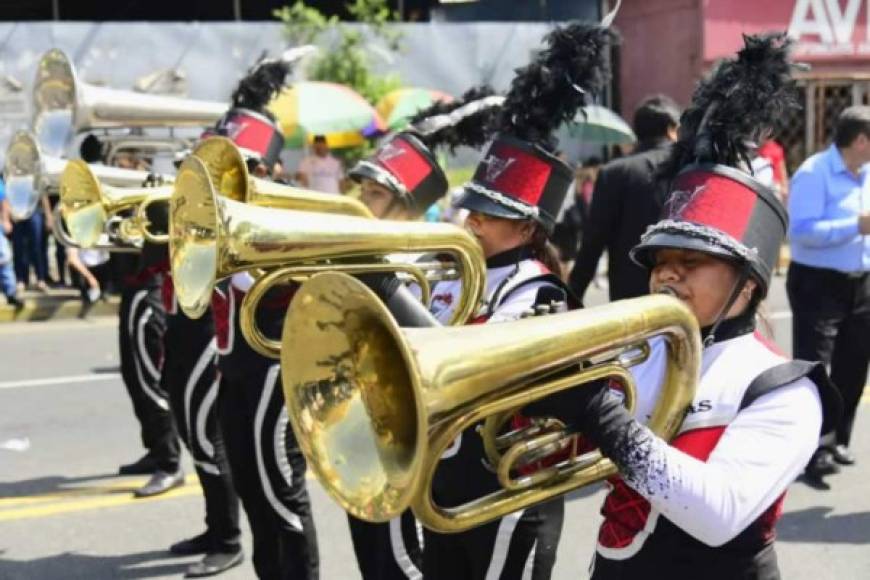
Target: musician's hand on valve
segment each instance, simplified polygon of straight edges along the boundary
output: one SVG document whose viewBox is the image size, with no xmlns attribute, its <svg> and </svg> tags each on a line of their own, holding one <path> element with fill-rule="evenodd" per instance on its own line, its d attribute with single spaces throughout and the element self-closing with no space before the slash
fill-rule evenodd
<svg viewBox="0 0 870 580">
<path fill-rule="evenodd" d="M 613 436 L 614 430 L 633 418 L 623 405 L 623 398 L 611 391 L 608 381 L 601 380 L 563 391 L 534 402 L 523 408 L 522 414 L 526 416 L 553 417 L 565 423 L 568 431 L 581 433 L 598 446 L 602 446 L 603 440 Z"/>
</svg>

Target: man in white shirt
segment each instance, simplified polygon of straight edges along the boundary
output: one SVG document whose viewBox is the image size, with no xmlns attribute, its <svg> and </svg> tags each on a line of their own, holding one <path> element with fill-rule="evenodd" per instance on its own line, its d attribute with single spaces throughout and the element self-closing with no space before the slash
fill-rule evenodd
<svg viewBox="0 0 870 580">
<path fill-rule="evenodd" d="M 300 163 L 295 177 L 300 186 L 313 190 L 328 193 L 343 193 L 344 170 L 340 161 L 332 156 L 325 135 L 316 135 L 313 140 L 312 150 L 313 154 L 305 157 Z"/>
</svg>

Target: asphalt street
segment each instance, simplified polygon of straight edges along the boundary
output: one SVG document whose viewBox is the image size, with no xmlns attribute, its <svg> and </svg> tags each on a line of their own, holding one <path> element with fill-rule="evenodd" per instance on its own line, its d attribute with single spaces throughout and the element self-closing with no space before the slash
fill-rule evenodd
<svg viewBox="0 0 870 580">
<path fill-rule="evenodd" d="M 115 476 L 118 465 L 135 459 L 142 453 L 133 412 L 119 377 L 115 322 L 112 318 L 93 321 L 0 324 L 0 580 L 49 579 L 179 578 L 193 558 L 170 558 L 165 549 L 173 542 L 203 530 L 202 500 L 196 480 L 190 475 L 186 486 L 164 496 L 147 500 L 135 500 L 130 493 L 144 478 Z M 818 491 L 798 482 L 790 488 L 779 530 L 778 551 L 784 579 L 817 580 L 832 578 L 870 578 L 870 494 L 866 493 L 870 470 L 870 420 L 866 403 L 860 411 L 855 444 L 859 464 L 830 479 L 831 490 Z M 595 488 L 570 499 L 554 579 L 586 579 L 586 569 L 593 547 L 603 492 Z M 315 481 L 310 481 L 321 554 L 322 579 L 359 579 L 344 514 L 329 499 Z M 788 352 L 790 320 L 780 278 L 776 279 L 767 313 L 774 339 Z M 250 560 L 220 577 L 228 579 L 254 578 Z M 603 300 L 599 289 L 586 299 L 591 306 Z M 245 549 L 250 557 L 250 534 L 245 528 Z"/>
</svg>

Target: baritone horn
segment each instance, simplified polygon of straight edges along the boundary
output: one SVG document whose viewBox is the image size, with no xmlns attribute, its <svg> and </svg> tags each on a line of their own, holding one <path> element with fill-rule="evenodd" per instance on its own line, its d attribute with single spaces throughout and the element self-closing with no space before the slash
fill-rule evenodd
<svg viewBox="0 0 870 580">
<path fill-rule="evenodd" d="M 67 163 L 60 179 L 60 201 L 61 213 L 71 238 L 77 246 L 84 248 L 94 247 L 104 232 L 110 234 L 110 238 L 117 236 L 126 243 L 136 243 L 145 236 L 138 222 L 120 219 L 116 214 L 125 210 L 136 210 L 144 202 L 167 201 L 174 187 L 170 184 L 157 187 L 142 187 L 142 183 L 149 177 L 147 172 L 111 168 L 118 176 L 127 171 L 128 178 L 140 187 L 116 187 L 102 184 L 95 169 L 98 166 L 91 166 L 80 160 L 72 160 Z M 109 231 L 116 226 L 118 231 Z M 168 181 L 172 180 L 168 177 L 163 177 Z"/>
<path fill-rule="evenodd" d="M 668 363 L 665 379 L 648 427 L 668 440 L 676 432 L 693 397 L 699 374 L 701 348 L 697 323 L 688 308 L 676 299 L 658 294 L 578 311 L 492 325 L 419 329 L 399 327 L 377 297 L 359 281 L 337 272 L 315 275 L 298 290 L 286 315 L 282 338 L 282 370 L 284 394 L 291 424 L 310 468 L 335 501 L 353 516 L 378 523 L 396 517 L 409 505 L 423 525 L 442 533 L 466 530 L 615 474 L 615 466 L 597 452 L 567 463 L 530 486 L 500 490 L 460 506 L 448 508 L 437 505 L 432 496 L 433 475 L 444 452 L 459 435 L 476 437 L 479 433 L 463 431 L 490 416 L 516 412 L 528 404 L 564 390 L 608 378 L 622 384 L 629 401 L 637 395 L 627 366 L 640 359 L 632 354 L 648 339 L 659 334 L 667 340 Z M 516 455 L 508 450 L 502 461 Z"/>
<path fill-rule="evenodd" d="M 221 198 L 234 202 L 243 210 L 247 206 L 352 215 L 370 219 L 372 215 L 365 205 L 353 198 L 304 190 L 252 177 L 249 173 L 244 155 L 238 147 L 227 138 L 215 136 L 201 141 L 182 164 L 176 177 L 176 190 L 170 201 L 170 251 L 173 280 L 182 310 L 192 318 L 199 318 L 207 309 L 214 286 L 217 281 L 245 268 L 228 271 L 216 270 L 218 254 L 225 250 L 218 243 L 216 235 L 220 228 L 218 208 Z M 252 265 L 249 269 L 258 269 L 260 265 Z M 313 219 L 318 219 L 314 214 L 308 214 Z"/>
<path fill-rule="evenodd" d="M 202 101 L 169 96 L 153 95 L 92 85 L 79 80 L 74 65 L 66 54 L 58 49 L 51 49 L 42 56 L 39 62 L 33 92 L 34 112 L 33 125 L 37 138 L 44 152 L 58 156 L 62 155 L 71 137 L 77 132 L 87 129 L 125 127 L 203 127 L 212 125 L 226 112 L 227 104 L 222 102 Z"/>
<path fill-rule="evenodd" d="M 227 175 L 217 184 L 197 152 L 183 163 L 176 180 L 176 192 L 170 201 L 170 262 L 179 304 L 188 316 L 196 318 L 208 308 L 215 282 L 237 272 L 261 269 L 281 268 L 280 274 L 265 277 L 271 285 L 283 276 L 310 275 L 312 268 L 346 269 L 355 273 L 393 271 L 414 272 L 417 268 L 403 264 L 383 264 L 383 257 L 394 253 L 441 252 L 454 255 L 469 291 L 457 307 L 457 317 L 468 317 L 476 307 L 483 284 L 484 260 L 479 245 L 467 232 L 453 225 L 380 221 L 349 214 L 349 199 L 330 194 L 321 194 L 273 184 L 268 186 L 285 192 L 290 203 L 299 195 L 301 210 L 269 207 L 235 201 L 228 195 L 218 195 L 217 189 L 226 194 Z M 239 314 L 251 322 L 257 302 L 246 302 L 245 310 Z M 269 355 L 277 358 L 280 341 L 271 341 Z M 246 336 L 260 332 L 255 329 L 247 329 Z M 269 284 L 257 286 L 265 291 Z M 258 188 L 261 180 L 253 180 Z"/>
</svg>

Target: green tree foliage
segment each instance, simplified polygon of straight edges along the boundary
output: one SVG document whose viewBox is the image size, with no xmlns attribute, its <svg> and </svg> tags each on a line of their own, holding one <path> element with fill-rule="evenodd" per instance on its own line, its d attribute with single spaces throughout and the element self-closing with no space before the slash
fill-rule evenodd
<svg viewBox="0 0 870 580">
<path fill-rule="evenodd" d="M 356 0 L 346 8 L 356 20 L 365 25 L 363 28 L 352 28 L 345 25 L 334 16 L 327 18 L 318 9 L 307 6 L 303 0 L 297 0 L 295 4 L 275 10 L 274 14 L 283 24 L 286 38 L 294 45 L 317 44 L 321 49 L 313 58 L 306 71 L 308 79 L 344 84 L 354 89 L 373 105 L 385 95 L 402 84 L 397 74 L 378 74 L 375 70 L 373 58 L 378 52 L 390 54 L 401 50 L 401 32 L 393 24 L 399 20 L 398 14 L 388 8 L 387 0 Z M 345 152 L 348 161 L 366 154 L 363 149 Z"/>
</svg>

